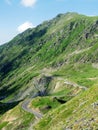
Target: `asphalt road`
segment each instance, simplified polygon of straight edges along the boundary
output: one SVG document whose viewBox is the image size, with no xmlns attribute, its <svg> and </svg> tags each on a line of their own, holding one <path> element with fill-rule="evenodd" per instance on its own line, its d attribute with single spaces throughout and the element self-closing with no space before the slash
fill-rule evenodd
<svg viewBox="0 0 98 130">
<path fill-rule="evenodd" d="M 34 110 L 29 108 L 28 106 L 31 101 L 31 99 L 27 100 L 25 100 L 22 104 L 22 109 L 23 109 L 28 112 L 33 114 L 36 118 L 40 119 L 44 116 L 42 114 Z"/>
<path fill-rule="evenodd" d="M 72 85 L 72 86 L 76 87 L 76 86 L 82 89 L 87 90 L 87 87 L 78 85 L 79 84 L 73 83 L 70 81 L 65 81 L 64 83 L 68 85 Z"/>
</svg>

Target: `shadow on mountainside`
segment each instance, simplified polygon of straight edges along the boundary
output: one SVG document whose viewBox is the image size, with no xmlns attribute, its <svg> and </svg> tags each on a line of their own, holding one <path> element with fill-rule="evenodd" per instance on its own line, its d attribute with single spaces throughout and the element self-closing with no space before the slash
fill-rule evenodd
<svg viewBox="0 0 98 130">
<path fill-rule="evenodd" d="M 10 84 L 9 86 L 6 86 L 0 89 L 0 101 L 6 98 L 12 94 L 16 92 L 17 92 L 17 91 L 19 87 L 17 86 L 16 86 L 12 88 L 10 88 Z"/>
<path fill-rule="evenodd" d="M 18 101 L 14 102 L 4 103 L 0 102 L 0 115 L 4 114 L 4 113 L 18 105 L 21 101 Z"/>
</svg>

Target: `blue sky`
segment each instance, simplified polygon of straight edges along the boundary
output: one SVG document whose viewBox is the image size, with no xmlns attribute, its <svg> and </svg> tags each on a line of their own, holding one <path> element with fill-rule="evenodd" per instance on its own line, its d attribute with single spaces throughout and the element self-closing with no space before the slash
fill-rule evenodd
<svg viewBox="0 0 98 130">
<path fill-rule="evenodd" d="M 92 16 L 93 15 L 98 15 L 98 0 L 1 0 L 0 3 L 0 40 L 0 44 L 2 44 L 9 41 L 10 40 L 16 35 L 21 32 L 30 27 L 34 27 L 41 23 L 42 22 L 46 20 L 48 20 L 54 17 L 58 14 L 60 13 L 73 12 L 78 12 L 78 13 Z"/>
</svg>

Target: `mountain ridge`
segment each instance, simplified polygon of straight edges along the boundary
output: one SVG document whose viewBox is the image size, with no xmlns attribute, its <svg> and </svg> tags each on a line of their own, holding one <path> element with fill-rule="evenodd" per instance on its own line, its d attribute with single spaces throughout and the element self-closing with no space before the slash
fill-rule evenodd
<svg viewBox="0 0 98 130">
<path fill-rule="evenodd" d="M 97 103 L 97 98 L 95 98 L 97 94 L 94 95 L 97 89 L 98 81 L 97 83 L 98 77 L 98 41 L 97 43 L 98 37 L 98 17 L 90 17 L 76 13 L 71 13 L 69 12 L 65 14 L 59 14 L 54 18 L 48 21 L 46 21 L 36 27 L 32 29 L 29 29 L 13 38 L 9 43 L 0 46 L 0 94 L 1 106 L 3 103 L 12 102 L 12 111 L 10 108 L 6 113 L 6 104 L 5 112 L 1 109 L 0 121 L 4 119 L 8 120 L 3 122 L 0 127 L 5 128 L 5 130 L 14 128 L 15 129 L 21 128 L 22 126 L 28 130 L 32 122 L 32 117 L 34 120 L 34 116 L 29 113 L 29 119 L 26 118 L 28 113 L 23 111 L 21 107 L 21 103 L 25 100 L 32 99 L 31 103 L 29 105 L 30 107 L 42 112 L 44 115 L 43 120 L 39 121 L 38 126 L 36 123 L 35 129 L 41 130 L 42 129 L 48 129 L 49 124 L 47 122 L 51 113 L 54 115 L 54 119 L 52 119 L 52 123 L 57 124 L 55 123 L 60 121 L 56 119 L 58 113 L 62 123 L 58 123 L 58 130 L 59 129 L 70 127 L 74 130 L 76 127 L 71 121 L 71 124 L 67 123 L 64 125 L 65 121 L 63 120 L 66 115 L 63 111 L 63 108 L 65 112 L 68 107 L 68 103 L 74 112 L 76 108 L 73 104 L 85 98 L 88 100 L 86 106 L 87 108 L 89 105 L 89 101 L 93 103 L 96 101 Z M 9 116 L 9 112 L 16 113 L 15 118 L 15 122 L 13 118 L 12 122 L 5 118 Z M 27 126 L 24 125 L 24 121 L 21 117 L 18 123 L 17 119 L 21 116 L 17 115 L 17 110 L 19 114 L 22 110 L 22 116 L 27 120 Z M 71 113 L 69 109 L 68 114 L 68 118 L 73 117 L 72 121 L 75 122 L 74 118 L 75 114 Z M 82 110 L 86 108 L 81 108 L 82 114 L 81 120 L 85 115 L 88 121 L 88 119 L 85 112 Z M 13 107 L 13 103 L 19 101 L 21 102 Z M 92 95 L 90 98 L 90 90 L 93 94 L 94 100 L 92 100 Z M 31 98 L 35 96 L 39 96 L 34 99 Z M 50 129 L 53 129 L 54 127 L 51 125 Z M 79 114 L 80 110 L 78 110 L 77 115 Z M 87 99 L 86 94 L 88 94 L 88 98 Z M 96 121 L 94 127 L 98 128 L 96 127 Z M 13 125 L 16 123 L 17 127 Z M 80 104 L 84 102 L 82 100 Z M 96 117 L 96 111 L 94 115 Z M 56 125 L 55 125 L 55 129 L 57 129 Z M 14 117 L 13 113 L 11 116 Z M 64 118 L 60 117 L 64 116 Z M 92 125 L 90 128 L 94 126 Z"/>
</svg>

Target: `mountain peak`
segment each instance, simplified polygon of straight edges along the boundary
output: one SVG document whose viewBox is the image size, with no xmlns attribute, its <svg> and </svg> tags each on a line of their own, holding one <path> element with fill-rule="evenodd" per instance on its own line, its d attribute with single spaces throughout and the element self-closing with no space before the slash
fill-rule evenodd
<svg viewBox="0 0 98 130">
<path fill-rule="evenodd" d="M 4 45 L 0 46 L 0 99 L 4 103 L 1 103 L 0 108 L 0 114 L 4 113 L 4 116 L 0 115 L 0 128 L 4 127 L 6 129 L 12 129 L 14 130 L 23 128 L 28 130 L 34 116 L 27 118 L 30 113 L 26 115 L 25 113 L 21 104 L 23 104 L 23 99 L 26 109 L 29 105 L 28 99 L 32 102 L 30 107 L 31 107 L 35 110 L 41 111 L 42 114 L 47 113 L 41 121 L 39 121 L 38 126 L 35 127 L 39 130 L 54 129 L 58 130 L 70 128 L 77 129 L 93 129 L 91 125 L 95 124 L 94 130 L 97 129 L 98 119 L 98 110 L 97 112 L 98 104 L 98 93 L 97 95 L 98 87 L 92 87 L 94 86 L 98 86 L 98 17 L 87 17 L 77 13 L 69 12 L 65 14 L 58 14 L 54 19 L 44 22 L 33 29 L 29 29 L 22 33 L 17 36 L 8 43 Z M 10 117 L 10 115 L 12 120 L 14 116 L 16 116 L 13 121 L 8 119 L 5 117 Z M 18 115 L 17 110 L 19 112 L 24 112 L 21 114 L 25 115 L 20 117 L 20 113 Z M 5 112 L 11 109 L 11 114 Z M 88 122 L 90 127 L 91 128 L 85 128 L 88 127 Z M 17 102 L 18 99 L 21 103 Z M 8 107 L 9 104 L 12 108 Z M 37 97 L 34 99 L 31 97 Z M 86 126 L 84 125 L 86 120 Z M 5 105 L 5 100 L 7 102 Z M 9 122 L 7 123 L 7 125 L 5 121 Z M 90 113 L 90 116 L 87 115 Z M 80 117 L 81 111 L 82 113 Z M 17 113 L 17 115 L 13 113 Z M 37 125 L 37 123 L 33 124 Z"/>
</svg>

